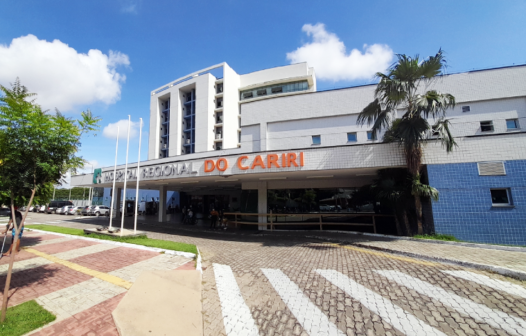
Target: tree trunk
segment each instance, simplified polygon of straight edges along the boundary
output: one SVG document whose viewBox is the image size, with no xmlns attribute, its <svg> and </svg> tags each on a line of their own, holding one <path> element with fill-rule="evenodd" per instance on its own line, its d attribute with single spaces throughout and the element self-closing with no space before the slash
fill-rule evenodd
<svg viewBox="0 0 526 336">
<path fill-rule="evenodd" d="M 421 200 L 420 196 L 414 194 L 416 213 L 417 217 L 418 233 L 419 235 L 423 235 L 423 231 L 422 214 L 422 207 Z"/>
<path fill-rule="evenodd" d="M 11 192 L 11 204 L 12 220 L 14 224 L 15 230 L 15 235 L 14 239 L 12 243 L 13 245 L 11 251 L 9 266 L 3 294 L 2 310 L 0 319 L 0 323 L 4 322 L 6 314 L 10 284 L 12 273 L 16 252 L 16 248 L 18 240 L 19 233 L 23 226 L 36 192 L 36 189 L 33 188 L 29 203 L 27 207 L 24 215 L 18 226 L 16 222 L 16 217 L 14 207 L 14 197 Z"/>
<path fill-rule="evenodd" d="M 404 208 L 403 213 L 403 217 L 405 226 L 407 231 L 407 235 L 410 236 L 412 236 L 412 231 L 409 222 L 407 214 L 407 212 Z"/>
<path fill-rule="evenodd" d="M 396 225 L 397 233 L 398 236 L 402 236 L 403 234 L 402 230 L 398 216 L 398 213 L 395 212 L 395 221 Z"/>
</svg>

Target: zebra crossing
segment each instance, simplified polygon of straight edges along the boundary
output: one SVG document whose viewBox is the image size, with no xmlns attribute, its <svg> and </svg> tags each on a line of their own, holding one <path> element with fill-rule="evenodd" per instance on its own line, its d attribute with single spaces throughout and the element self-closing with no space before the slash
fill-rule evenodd
<svg viewBox="0 0 526 336">
<path fill-rule="evenodd" d="M 374 270 L 377 274 L 398 285 L 433 299 L 463 315 L 468 316 L 480 323 L 484 323 L 498 330 L 503 330 L 512 335 L 526 335 L 526 321 L 518 317 L 467 299 L 442 288 L 399 271 L 387 270 Z M 335 270 L 316 269 L 315 272 L 340 289 L 349 297 L 357 301 L 366 308 L 377 315 L 386 323 L 405 335 L 431 335 L 442 336 L 446 334 L 400 306 L 396 305 L 387 298 L 364 286 L 347 276 Z M 303 291 L 300 287 L 279 269 L 262 268 L 261 270 L 272 287 L 306 333 L 311 336 L 324 335 L 346 336 L 329 318 L 327 312 L 322 311 Z M 217 289 L 221 303 L 226 334 L 230 336 L 239 335 L 259 335 L 258 327 L 242 294 L 231 268 L 227 265 L 213 264 Z M 450 271 L 442 270 L 444 274 L 464 280 L 521 298 L 526 298 L 526 291 L 524 287 L 476 273 L 464 271 Z"/>
</svg>

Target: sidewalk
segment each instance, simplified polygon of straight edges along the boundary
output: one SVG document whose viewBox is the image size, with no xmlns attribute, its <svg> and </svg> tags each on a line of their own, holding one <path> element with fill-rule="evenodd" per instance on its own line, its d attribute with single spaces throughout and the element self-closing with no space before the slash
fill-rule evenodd
<svg viewBox="0 0 526 336">
<path fill-rule="evenodd" d="M 357 246 L 429 260 L 433 261 L 451 263 L 468 267 L 491 271 L 502 275 L 509 276 L 522 280 L 526 280 L 526 248 L 491 245 L 477 244 L 408 239 L 403 237 L 388 237 L 380 235 L 367 235 L 347 233 L 323 232 L 318 231 L 310 233 L 304 231 L 306 236 L 329 241 L 335 241 L 352 244 Z"/>
</svg>

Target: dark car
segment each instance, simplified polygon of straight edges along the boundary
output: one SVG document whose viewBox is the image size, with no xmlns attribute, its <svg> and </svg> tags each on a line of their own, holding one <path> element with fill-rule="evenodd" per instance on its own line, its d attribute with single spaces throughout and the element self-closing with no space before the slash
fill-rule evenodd
<svg viewBox="0 0 526 336">
<path fill-rule="evenodd" d="M 0 208 L 0 217 L 6 217 L 11 218 L 11 209 L 9 208 Z M 17 223 L 18 225 L 22 219 L 22 214 L 20 211 L 16 210 L 15 211 L 15 215 Z"/>
<path fill-rule="evenodd" d="M 48 206 L 46 210 L 45 210 L 47 214 L 55 213 L 56 215 L 57 209 L 59 209 L 63 207 L 63 206 L 70 205 L 75 205 L 70 201 L 51 201 Z"/>
</svg>

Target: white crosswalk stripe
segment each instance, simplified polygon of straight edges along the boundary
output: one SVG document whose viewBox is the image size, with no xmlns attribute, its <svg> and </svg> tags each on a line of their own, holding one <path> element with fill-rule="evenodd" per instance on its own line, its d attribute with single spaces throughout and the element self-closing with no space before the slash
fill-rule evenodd
<svg viewBox="0 0 526 336">
<path fill-rule="evenodd" d="M 501 311 L 495 310 L 449 292 L 441 288 L 424 281 L 415 278 L 403 273 L 396 271 L 377 270 L 376 272 L 401 285 L 412 289 L 421 294 L 432 298 L 456 310 L 461 313 L 488 324 L 494 327 L 503 329 L 509 333 L 516 335 L 526 335 L 526 321 L 514 316 L 505 313 Z"/>
<path fill-rule="evenodd" d="M 263 272 L 289 309 L 308 334 L 312 336 L 323 335 L 327 335 L 344 336 L 345 334 L 338 329 L 317 306 L 312 303 L 303 293 L 300 288 L 285 275 L 281 270 L 273 269 L 262 269 Z"/>
<path fill-rule="evenodd" d="M 232 271 L 228 265 L 213 264 L 213 266 L 218 294 L 220 299 L 224 324 L 227 335 L 232 336 L 237 335 L 258 336 L 259 332 L 251 313 L 243 298 Z"/>
<path fill-rule="evenodd" d="M 477 283 L 500 291 L 506 292 L 510 294 L 524 298 L 526 298 L 526 288 L 504 281 L 490 278 L 490 277 L 480 274 L 464 271 L 441 271 L 453 276 Z"/>
<path fill-rule="evenodd" d="M 381 317 L 386 322 L 407 335 L 412 335 L 416 336 L 425 335 L 436 335 L 445 336 L 445 334 L 425 323 L 396 305 L 392 304 L 389 300 L 365 287 L 339 272 L 332 270 L 316 270 L 316 272 L 323 276 L 330 282 L 348 294 L 348 295 L 357 300 L 368 309 Z"/>
</svg>

